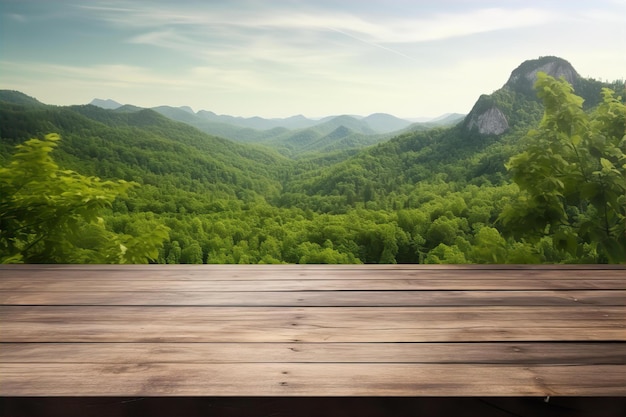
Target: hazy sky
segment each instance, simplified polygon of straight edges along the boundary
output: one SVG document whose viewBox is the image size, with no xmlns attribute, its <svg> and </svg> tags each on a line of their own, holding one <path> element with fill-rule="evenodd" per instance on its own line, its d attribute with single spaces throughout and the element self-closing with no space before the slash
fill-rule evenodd
<svg viewBox="0 0 626 417">
<path fill-rule="evenodd" d="M 103 1 L 95 0 L 54 1 L 0 0 L 0 88 L 21 91 L 49 104 L 84 104 L 96 97 L 147 107 L 160 105 L 189 106 L 229 115 L 279 117 L 301 114 L 312 117 L 336 114 L 369 114 L 380 111 L 403 117 L 437 116 L 447 112 L 467 113 L 480 94 L 492 92 L 504 84 L 513 69 L 525 60 L 553 54 L 569 60 L 582 76 L 613 80 L 626 76 L 626 0 L 549 1 L 373 0 L 263 0 L 148 1 L 136 0 Z"/>
</svg>

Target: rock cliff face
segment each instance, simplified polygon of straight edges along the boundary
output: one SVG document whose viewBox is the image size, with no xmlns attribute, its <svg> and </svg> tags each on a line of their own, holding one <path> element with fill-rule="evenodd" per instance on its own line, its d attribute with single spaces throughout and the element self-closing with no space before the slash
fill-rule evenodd
<svg viewBox="0 0 626 417">
<path fill-rule="evenodd" d="M 517 91 L 534 95 L 533 87 L 536 81 L 538 72 L 543 72 L 555 78 L 564 77 L 566 81 L 573 85 L 581 78 L 580 76 L 569 62 L 561 58 L 555 57 L 543 57 L 538 59 L 526 61 L 513 71 L 505 86 Z"/>
<path fill-rule="evenodd" d="M 507 119 L 500 109 L 494 106 L 479 114 L 474 113 L 469 115 L 469 120 L 467 123 L 467 129 L 470 130 L 477 128 L 480 134 L 489 135 L 499 135 L 508 130 L 509 126 Z"/>
<path fill-rule="evenodd" d="M 524 76 L 528 81 L 532 83 L 536 82 L 538 72 L 544 72 L 553 77 L 557 78 L 564 77 L 571 85 L 575 82 L 579 76 L 572 66 L 567 63 L 556 61 L 551 61 L 525 74 Z"/>
</svg>

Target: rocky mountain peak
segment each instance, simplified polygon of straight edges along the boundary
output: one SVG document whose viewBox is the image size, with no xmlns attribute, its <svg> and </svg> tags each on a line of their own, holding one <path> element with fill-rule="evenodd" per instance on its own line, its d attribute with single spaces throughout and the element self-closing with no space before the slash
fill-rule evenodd
<svg viewBox="0 0 626 417">
<path fill-rule="evenodd" d="M 564 59 L 551 56 L 526 61 L 513 71 L 505 86 L 517 91 L 534 95 L 533 87 L 537 79 L 537 73 L 543 72 L 555 78 L 563 78 L 571 84 L 575 84 L 581 77 L 570 63 Z"/>
<path fill-rule="evenodd" d="M 469 131 L 475 130 L 484 135 L 501 135 L 510 128 L 509 120 L 512 116 L 510 106 L 503 106 L 503 98 L 512 92 L 521 93 L 518 99 L 524 99 L 536 100 L 536 94 L 534 88 L 538 72 L 543 72 L 558 79 L 562 77 L 572 85 L 577 85 L 582 79 L 570 63 L 564 59 L 552 56 L 525 61 L 512 72 L 509 79 L 503 88 L 490 95 L 482 95 L 478 100 L 464 121 L 464 128 Z"/>
</svg>

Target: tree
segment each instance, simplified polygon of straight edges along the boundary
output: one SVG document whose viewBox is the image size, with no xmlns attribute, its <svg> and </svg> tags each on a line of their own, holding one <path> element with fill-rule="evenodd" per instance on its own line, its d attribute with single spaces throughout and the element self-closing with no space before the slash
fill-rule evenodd
<svg viewBox="0 0 626 417">
<path fill-rule="evenodd" d="M 182 249 L 180 259 L 180 263 L 187 264 L 203 264 L 203 254 L 201 246 L 196 242 L 194 242 Z"/>
<path fill-rule="evenodd" d="M 472 248 L 472 261 L 479 263 L 505 263 L 506 261 L 507 253 L 506 242 L 495 228 L 489 227 L 481 227 L 477 232 L 474 239 L 474 245 Z"/>
<path fill-rule="evenodd" d="M 103 181 L 95 177 L 87 177 L 72 171 L 60 169 L 49 154 L 59 145 L 60 137 L 56 134 L 47 134 L 43 140 L 31 139 L 16 147 L 16 151 L 8 165 L 0 169 L 0 263 L 143 263 L 157 258 L 158 250 L 168 233 L 165 227 L 155 223 L 148 233 L 138 236 L 114 233 L 106 229 L 101 211 L 110 206 L 117 196 L 124 195 L 136 184 L 123 181 Z"/>
<path fill-rule="evenodd" d="M 429 264 L 464 264 L 468 263 L 466 258 L 463 252 L 455 245 L 449 246 L 441 242 L 439 245 L 429 252 L 424 261 L 424 263 Z"/>
<path fill-rule="evenodd" d="M 608 89 L 603 89 L 603 102 L 588 115 L 582 108 L 583 99 L 575 95 L 572 88 L 567 82 L 539 73 L 535 87 L 544 104 L 545 112 L 539 128 L 528 133 L 527 138 L 529 143 L 526 151 L 511 158 L 506 166 L 521 191 L 518 200 L 504 209 L 500 219 L 508 229 L 517 235 L 537 241 L 543 236 L 550 236 L 556 248 L 562 250 L 579 260 L 584 255 L 583 251 L 588 250 L 597 262 L 626 262 L 626 184 L 625 127 L 626 109 L 620 98 L 615 97 L 615 93 Z"/>
</svg>

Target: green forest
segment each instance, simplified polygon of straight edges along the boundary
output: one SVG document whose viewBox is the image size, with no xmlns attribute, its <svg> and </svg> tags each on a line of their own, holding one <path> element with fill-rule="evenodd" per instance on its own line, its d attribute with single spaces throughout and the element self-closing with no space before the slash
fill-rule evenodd
<svg viewBox="0 0 626 417">
<path fill-rule="evenodd" d="M 395 135 L 341 135 L 341 146 L 332 147 L 332 135 L 316 148 L 304 136 L 285 145 L 285 141 L 238 141 L 216 137 L 150 109 L 130 108 L 107 110 L 91 105 L 52 107 L 16 91 L 0 91 L 0 263 L 329 263 L 626 263 L 626 112 L 623 82 L 606 83 L 578 77 L 573 83 L 541 72 L 529 83 L 524 76 L 545 64 L 546 58 L 523 63 L 500 90 L 481 96 L 464 120 L 453 126 L 406 130 Z"/>
</svg>

